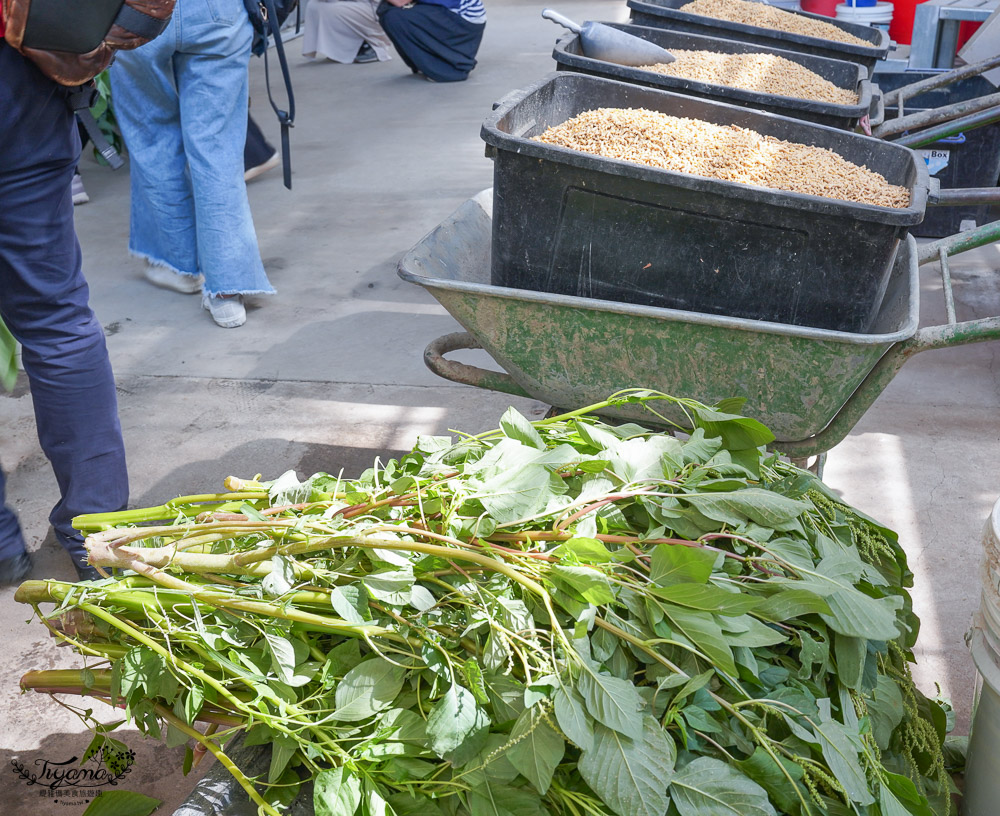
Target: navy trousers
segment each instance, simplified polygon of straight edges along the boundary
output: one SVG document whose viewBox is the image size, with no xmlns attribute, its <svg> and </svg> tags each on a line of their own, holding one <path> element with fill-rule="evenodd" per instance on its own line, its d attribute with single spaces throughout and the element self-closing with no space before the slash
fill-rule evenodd
<svg viewBox="0 0 1000 816">
<path fill-rule="evenodd" d="M 397 7 L 383 1 L 377 8 L 377 14 L 381 25 L 405 64 L 414 72 L 418 72 L 438 82 L 464 81 L 476 64 L 476 57 L 486 25 L 469 23 L 457 14 L 440 5 L 418 2 L 409 8 Z"/>
<path fill-rule="evenodd" d="M 45 77 L 27 60 L 0 40 L 0 316 L 22 346 L 22 362 L 29 381 L 39 441 L 54 470 L 61 497 L 49 516 L 57 537 L 77 563 L 87 563 L 83 542 L 70 523 L 80 513 L 111 511 L 125 508 L 128 498 L 128 480 L 113 377 L 102 329 L 88 305 L 88 288 L 82 273 L 80 248 L 74 230 L 71 182 L 81 146 L 74 118 L 66 103 L 66 90 Z M 16 515 L 5 504 L 4 478 L 0 470 L 0 559 L 16 556 L 26 548 Z"/>
</svg>

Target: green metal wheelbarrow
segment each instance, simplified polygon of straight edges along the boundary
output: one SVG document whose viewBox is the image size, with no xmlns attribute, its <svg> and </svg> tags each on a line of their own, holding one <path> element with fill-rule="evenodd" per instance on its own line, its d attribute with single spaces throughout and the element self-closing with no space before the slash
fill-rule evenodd
<svg viewBox="0 0 1000 816">
<path fill-rule="evenodd" d="M 823 453 L 843 440 L 908 359 L 918 352 L 1000 338 L 1000 317 L 956 322 L 947 257 L 1000 239 L 1000 222 L 921 246 L 910 236 L 901 242 L 882 306 L 870 334 L 858 334 L 500 287 L 490 285 L 491 191 L 485 191 L 465 203 L 400 260 L 399 276 L 428 290 L 467 331 L 436 338 L 424 351 L 425 362 L 434 373 L 451 381 L 542 401 L 568 411 L 594 404 L 623 389 L 641 387 L 712 403 L 731 397 L 746 397 L 744 412 L 766 424 L 776 436 L 775 448 L 795 459 Z M 919 264 L 940 259 L 949 324 L 919 329 Z M 482 348 L 504 370 L 500 373 L 445 358 L 452 351 Z M 619 406 L 606 412 L 609 419 L 631 419 L 649 425 L 651 414 Z"/>
</svg>

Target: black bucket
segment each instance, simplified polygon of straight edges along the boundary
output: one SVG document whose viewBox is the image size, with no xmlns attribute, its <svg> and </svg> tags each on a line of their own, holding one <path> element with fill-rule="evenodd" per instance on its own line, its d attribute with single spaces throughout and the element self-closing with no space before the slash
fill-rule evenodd
<svg viewBox="0 0 1000 816">
<path fill-rule="evenodd" d="M 685 12 L 681 9 L 692 0 L 628 0 L 627 4 L 631 11 L 631 23 L 643 26 L 667 28 L 674 31 L 706 35 L 780 48 L 825 57 L 852 61 L 864 66 L 870 76 L 876 63 L 887 56 L 890 46 L 888 32 L 873 27 L 810 13 L 794 11 L 787 12 L 833 25 L 869 43 L 865 46 L 800 35 L 757 26 L 752 26 Z"/>
<path fill-rule="evenodd" d="M 494 218 L 491 271 L 493 285 L 854 332 L 866 332 L 880 305 L 899 240 L 924 216 L 928 183 L 926 168 L 912 151 L 874 138 L 731 105 L 585 75 L 557 72 L 503 99 L 484 123 L 481 134 L 494 160 Z M 584 111 L 601 107 L 641 108 L 722 125 L 735 125 L 788 141 L 831 149 L 856 165 L 863 165 L 911 191 L 911 206 L 899 210 L 728 182 L 601 157 L 533 141 L 531 137 Z"/>
<path fill-rule="evenodd" d="M 716 100 L 848 130 L 855 129 L 863 117 L 873 113 L 873 89 L 865 69 L 855 62 L 836 60 L 765 46 L 650 27 L 606 23 L 604 24 L 653 43 L 669 51 L 694 50 L 725 54 L 742 54 L 761 53 L 772 54 L 797 63 L 840 88 L 857 92 L 859 101 L 854 104 L 834 104 L 741 89 L 660 74 L 585 56 L 578 35 L 566 36 L 556 44 L 553 53 L 558 69 L 625 81 L 702 98 Z"/>
</svg>

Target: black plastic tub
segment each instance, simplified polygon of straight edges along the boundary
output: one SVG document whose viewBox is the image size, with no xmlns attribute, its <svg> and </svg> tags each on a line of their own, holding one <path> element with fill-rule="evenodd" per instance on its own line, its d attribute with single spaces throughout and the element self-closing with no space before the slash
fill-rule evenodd
<svg viewBox="0 0 1000 816">
<path fill-rule="evenodd" d="M 585 56 L 582 51 L 579 35 L 570 35 L 557 42 L 553 54 L 558 69 L 625 81 L 707 99 L 713 99 L 843 129 L 855 129 L 862 117 L 875 115 L 872 84 L 864 68 L 853 62 L 823 58 L 766 46 L 648 27 L 609 23 L 604 24 L 653 43 L 668 50 L 693 50 L 727 54 L 767 53 L 778 56 L 799 64 L 840 88 L 858 92 L 858 102 L 854 104 L 836 104 L 739 89 L 726 86 L 664 75 Z"/>
<path fill-rule="evenodd" d="M 636 25 L 667 28 L 679 32 L 710 35 L 743 42 L 748 42 L 825 57 L 852 61 L 864 66 L 870 76 L 876 63 L 886 57 L 891 46 L 887 31 L 869 26 L 846 22 L 821 15 L 797 11 L 787 12 L 834 25 L 855 36 L 870 42 L 871 46 L 862 46 L 784 32 L 768 28 L 747 25 L 685 12 L 680 9 L 692 0 L 628 0 L 627 4 L 631 11 L 631 23 Z"/>
<path fill-rule="evenodd" d="M 1000 177 L 1000 123 L 994 123 L 960 133 L 914 150 L 927 161 L 929 175 L 938 179 L 942 189 L 994 187 Z M 971 221 L 980 226 L 996 218 L 996 211 L 988 204 L 965 204 L 929 207 L 925 219 L 911 230 L 916 237 L 940 238 L 959 233 L 964 222 Z M 932 108 L 936 108 L 996 93 L 997 89 L 980 75 L 962 79 L 945 87 L 920 94 L 905 100 L 904 115 Z M 939 75 L 942 71 L 909 71 L 875 74 L 875 83 L 887 93 L 908 84 Z M 886 111 L 886 117 L 895 118 L 898 111 Z"/>
<path fill-rule="evenodd" d="M 898 242 L 925 215 L 928 181 L 926 167 L 911 150 L 870 137 L 727 104 L 581 74 L 556 73 L 504 98 L 484 123 L 481 134 L 494 161 L 494 223 L 492 239 L 491 281 L 493 285 L 854 332 L 866 332 L 880 305 Z M 532 141 L 531 137 L 584 111 L 602 107 L 639 108 L 726 125 L 737 125 L 785 140 L 831 149 L 853 163 L 867 167 L 911 191 L 911 205 L 904 209 L 885 208 L 717 180 L 615 160 Z"/>
</svg>

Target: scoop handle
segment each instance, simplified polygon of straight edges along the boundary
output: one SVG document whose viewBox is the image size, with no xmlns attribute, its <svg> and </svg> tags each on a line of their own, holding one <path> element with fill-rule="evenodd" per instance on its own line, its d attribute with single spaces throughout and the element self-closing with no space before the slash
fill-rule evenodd
<svg viewBox="0 0 1000 816">
<path fill-rule="evenodd" d="M 579 34 L 582 31 L 581 26 L 571 20 L 563 15 L 551 9 L 546 8 L 541 11 L 542 17 L 550 20 L 564 27 L 573 33 Z"/>
</svg>

